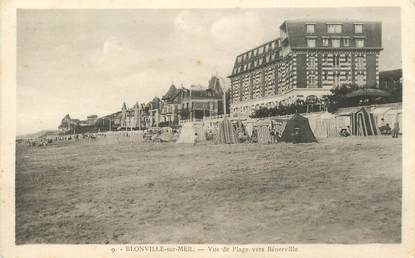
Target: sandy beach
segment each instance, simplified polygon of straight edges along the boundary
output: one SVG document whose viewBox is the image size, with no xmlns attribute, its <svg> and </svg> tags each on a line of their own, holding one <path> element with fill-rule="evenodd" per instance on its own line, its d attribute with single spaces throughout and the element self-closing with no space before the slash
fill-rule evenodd
<svg viewBox="0 0 415 258">
<path fill-rule="evenodd" d="M 78 143 L 57 142 L 45 147 L 33 147 L 21 144 L 16 145 L 16 244 L 43 243 L 87 244 L 122 243 L 239 243 L 399 243 L 401 238 L 401 140 L 388 137 L 319 138 L 319 143 L 262 145 L 256 144 L 218 145 L 203 143 L 194 146 L 190 144 L 140 144 L 132 139 L 100 139 Z"/>
</svg>

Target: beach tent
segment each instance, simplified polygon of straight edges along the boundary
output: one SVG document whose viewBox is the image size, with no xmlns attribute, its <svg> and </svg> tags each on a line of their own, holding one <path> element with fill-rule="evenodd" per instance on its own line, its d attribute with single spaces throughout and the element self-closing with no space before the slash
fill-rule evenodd
<svg viewBox="0 0 415 258">
<path fill-rule="evenodd" d="M 352 135 L 361 136 L 375 136 L 379 135 L 379 133 L 374 114 L 370 113 L 367 112 L 365 108 L 361 108 L 360 110 L 351 114 L 351 127 Z"/>
<path fill-rule="evenodd" d="M 219 122 L 216 136 L 215 141 L 216 144 L 233 144 L 238 143 L 238 139 L 235 131 L 231 122 L 226 118 L 224 118 L 224 120 Z"/>
<path fill-rule="evenodd" d="M 397 118 L 400 125 L 401 123 L 402 125 L 402 114 L 401 107 L 397 106 L 390 106 L 386 107 L 381 107 L 373 108 L 371 111 L 375 117 L 375 120 L 378 127 L 382 125 L 389 124 L 390 127 L 394 127 L 393 126 Z M 383 122 L 382 124 L 382 120 L 383 118 Z"/>
<path fill-rule="evenodd" d="M 293 135 L 295 131 L 295 128 L 299 128 L 299 136 L 297 142 L 301 143 L 316 142 L 317 141 L 311 129 L 309 124 L 308 119 L 298 114 L 295 114 L 290 116 L 284 117 L 279 117 L 271 118 L 273 128 L 278 132 L 280 137 L 278 141 L 287 142 L 293 142 Z"/>
<path fill-rule="evenodd" d="M 195 134 L 196 132 L 193 126 L 193 124 L 192 122 L 188 122 L 183 124 L 181 129 L 179 137 L 176 142 L 177 143 L 194 143 L 196 138 Z"/>
<path fill-rule="evenodd" d="M 196 139 L 198 142 L 205 140 L 205 135 L 203 131 L 203 123 L 201 122 L 187 122 L 182 125 L 182 126 L 180 134 L 176 142 L 177 143 L 194 143 Z"/>
<path fill-rule="evenodd" d="M 338 129 L 337 126 L 336 120 L 336 116 L 327 112 L 326 113 L 320 114 L 314 114 L 309 116 L 308 119 L 311 130 L 312 128 L 313 134 L 317 137 L 332 137 L 337 136 Z"/>
<path fill-rule="evenodd" d="M 272 139 L 271 138 L 270 132 L 272 125 L 271 120 L 267 119 L 263 120 L 259 120 L 256 124 L 257 134 L 257 142 L 260 144 L 267 144 L 271 143 Z"/>
<path fill-rule="evenodd" d="M 247 123 L 245 129 L 246 127 L 246 132 L 248 136 L 248 137 L 252 137 L 253 128 L 254 126 L 252 122 L 249 122 Z"/>
</svg>

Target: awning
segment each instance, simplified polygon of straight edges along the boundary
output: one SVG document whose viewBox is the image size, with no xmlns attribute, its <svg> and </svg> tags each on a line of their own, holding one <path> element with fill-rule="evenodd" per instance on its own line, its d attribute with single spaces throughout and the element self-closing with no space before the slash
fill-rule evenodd
<svg viewBox="0 0 415 258">
<path fill-rule="evenodd" d="M 351 92 L 345 95 L 346 98 L 351 98 L 360 96 L 364 96 L 381 97 L 388 97 L 392 96 L 389 92 L 378 89 L 370 88 L 363 88 Z"/>
<path fill-rule="evenodd" d="M 371 110 L 371 114 L 372 113 L 376 115 L 383 115 L 385 114 L 393 108 L 390 107 L 383 107 L 379 108 L 374 108 Z"/>
</svg>

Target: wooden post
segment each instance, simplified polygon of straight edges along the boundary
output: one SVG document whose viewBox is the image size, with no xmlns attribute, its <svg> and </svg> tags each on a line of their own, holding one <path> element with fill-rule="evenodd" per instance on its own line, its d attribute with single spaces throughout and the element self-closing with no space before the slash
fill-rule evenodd
<svg viewBox="0 0 415 258">
<path fill-rule="evenodd" d="M 226 114 L 226 92 L 224 88 L 223 90 L 223 115 L 225 118 Z"/>
</svg>

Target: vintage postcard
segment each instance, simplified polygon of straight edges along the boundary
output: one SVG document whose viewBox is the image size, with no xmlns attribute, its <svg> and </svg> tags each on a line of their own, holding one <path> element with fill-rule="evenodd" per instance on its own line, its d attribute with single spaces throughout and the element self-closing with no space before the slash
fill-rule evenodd
<svg viewBox="0 0 415 258">
<path fill-rule="evenodd" d="M 172 2 L 118 1 L 80 3 L 40 1 L 3 1 L 1 17 L 1 236 L 0 257 L 251 257 L 415 257 L 414 157 L 414 105 L 414 4 L 409 1 L 395 2 L 290 2 L 206 2 L 176 1 Z"/>
</svg>

